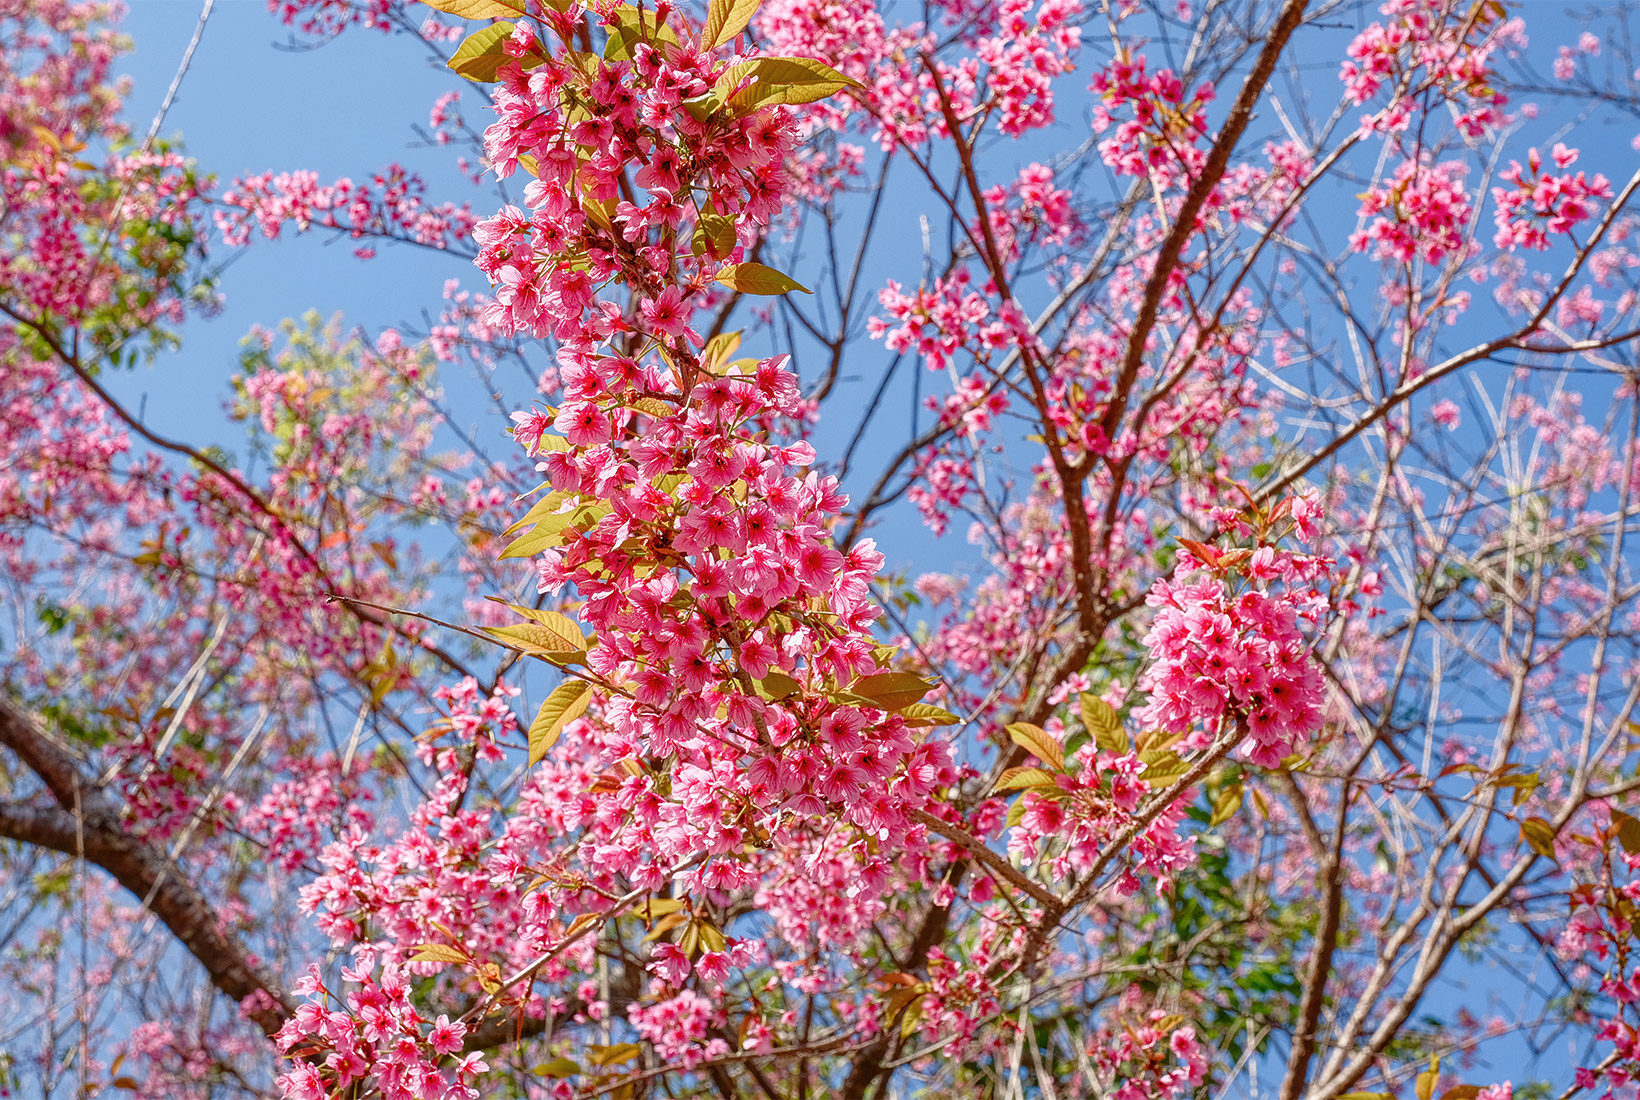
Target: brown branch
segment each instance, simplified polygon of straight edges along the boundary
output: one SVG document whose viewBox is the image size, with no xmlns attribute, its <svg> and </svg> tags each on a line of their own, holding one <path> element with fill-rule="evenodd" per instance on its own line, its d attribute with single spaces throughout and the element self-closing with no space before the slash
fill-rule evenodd
<svg viewBox="0 0 1640 1100">
<path fill-rule="evenodd" d="M 261 993 L 272 1001 L 249 1012 L 250 1018 L 271 1038 L 294 1009 L 280 983 L 257 963 L 243 943 L 223 927 L 211 903 L 194 887 L 181 867 L 166 854 L 129 832 L 103 790 L 82 776 L 73 755 L 10 701 L 0 698 L 0 743 L 13 751 L 45 783 L 57 806 L 0 803 L 0 835 L 81 858 L 105 871 L 140 900 L 204 967 L 214 987 L 237 1002 Z"/>
<path fill-rule="evenodd" d="M 1056 895 L 1034 882 L 971 834 L 957 826 L 921 809 L 911 808 L 908 812 L 912 819 L 958 845 L 996 877 L 1003 879 L 1050 910 L 1058 909 L 1062 903 Z"/>
<path fill-rule="evenodd" d="M 1113 440 L 1126 410 L 1128 395 L 1137 383 L 1146 343 L 1157 321 L 1161 300 L 1191 235 L 1195 233 L 1197 215 L 1228 168 L 1231 156 L 1252 119 L 1254 107 L 1273 73 L 1280 55 L 1302 19 L 1308 0 L 1289 0 L 1266 38 L 1258 60 L 1244 82 L 1203 167 L 1187 193 L 1166 239 L 1158 249 L 1156 263 L 1146 284 L 1139 311 L 1128 341 L 1123 365 L 1102 424 L 1106 437 Z"/>
</svg>

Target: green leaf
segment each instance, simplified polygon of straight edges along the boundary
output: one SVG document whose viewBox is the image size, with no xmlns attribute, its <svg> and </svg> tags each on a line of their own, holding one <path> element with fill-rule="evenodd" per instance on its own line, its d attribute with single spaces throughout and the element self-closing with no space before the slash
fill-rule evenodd
<svg viewBox="0 0 1640 1100">
<path fill-rule="evenodd" d="M 642 1049 L 639 1045 L 631 1043 L 621 1043 L 607 1046 L 601 1045 L 589 1045 L 585 1048 L 592 1064 L 603 1067 L 630 1061 L 642 1054 Z"/>
<path fill-rule="evenodd" d="M 845 88 L 861 86 L 859 82 L 837 72 L 819 61 L 797 57 L 760 57 L 737 63 L 725 71 L 715 83 L 713 90 L 727 99 L 727 105 L 737 113 L 744 114 L 762 107 L 782 104 L 793 105 L 815 102 L 828 97 Z"/>
<path fill-rule="evenodd" d="M 635 46 L 641 42 L 678 44 L 677 36 L 666 24 L 658 22 L 654 12 L 630 5 L 622 5 L 612 10 L 605 22 L 606 40 L 603 58 L 611 61 L 631 60 Z"/>
<path fill-rule="evenodd" d="M 570 495 L 561 491 L 554 491 L 538 500 L 525 514 L 502 532 L 507 535 L 511 535 L 524 528 L 538 523 L 559 512 L 566 501 L 570 499 Z"/>
<path fill-rule="evenodd" d="M 706 951 L 716 953 L 721 953 L 727 944 L 722 932 L 713 925 L 704 921 L 698 921 L 697 924 L 702 948 Z"/>
<path fill-rule="evenodd" d="M 422 0 L 422 2 L 437 10 L 463 18 L 470 19 L 503 18 L 521 15 L 525 12 L 525 0 Z"/>
<path fill-rule="evenodd" d="M 590 701 L 590 685 L 584 680 L 570 679 L 559 685 L 544 701 L 528 731 L 529 763 L 535 765 L 556 742 L 566 725 L 585 712 Z"/>
<path fill-rule="evenodd" d="M 704 123 L 724 106 L 723 100 L 716 92 L 712 91 L 682 101 L 682 105 L 688 114 L 698 122 Z"/>
<path fill-rule="evenodd" d="M 886 711 L 897 712 L 918 702 L 934 687 L 933 683 L 911 673 L 895 672 L 885 672 L 862 677 L 849 686 L 848 691 L 869 701 L 871 705 Z"/>
<path fill-rule="evenodd" d="M 780 295 L 795 290 L 812 295 L 812 291 L 785 274 L 760 263 L 747 262 L 725 266 L 717 275 L 718 282 L 743 293 L 759 295 Z"/>
<path fill-rule="evenodd" d="M 1011 802 L 1006 818 L 1006 827 L 1011 828 L 1017 827 L 1022 819 L 1027 808 L 1026 801 L 1022 796 Z"/>
<path fill-rule="evenodd" d="M 794 678 L 779 670 L 771 670 L 767 675 L 755 683 L 760 695 L 772 701 L 787 698 L 797 693 L 801 688 L 801 684 Z"/>
<path fill-rule="evenodd" d="M 702 40 L 703 49 L 713 49 L 731 40 L 744 30 L 759 7 L 760 0 L 711 0 L 705 29 Z"/>
<path fill-rule="evenodd" d="M 1021 722 L 1007 726 L 1006 731 L 1013 743 L 1060 771 L 1064 771 L 1064 759 L 1062 745 L 1044 730 L 1034 724 Z"/>
<path fill-rule="evenodd" d="M 1428 1069 L 1418 1074 L 1415 1080 L 1415 1094 L 1418 1100 L 1432 1100 L 1434 1088 L 1438 1080 L 1440 1060 L 1438 1054 L 1432 1058 Z"/>
<path fill-rule="evenodd" d="M 1094 737 L 1097 748 L 1101 751 L 1126 754 L 1129 748 L 1129 742 L 1116 709 L 1093 693 L 1084 692 L 1079 695 L 1080 712 L 1084 725 Z"/>
<path fill-rule="evenodd" d="M 513 30 L 512 22 L 502 21 L 476 31 L 465 40 L 448 61 L 447 68 L 474 82 L 495 82 L 501 66 L 510 60 L 503 49 Z"/>
<path fill-rule="evenodd" d="M 1555 859 L 1554 845 L 1555 829 L 1547 821 L 1540 817 L 1531 817 L 1521 823 L 1520 830 L 1523 839 L 1534 852 L 1546 858 Z"/>
<path fill-rule="evenodd" d="M 1055 786 L 1054 776 L 1043 769 L 1035 767 L 1017 767 L 1006 769 L 998 779 L 994 791 L 999 792 L 1011 790 L 1024 790 L 1038 787 Z"/>
</svg>

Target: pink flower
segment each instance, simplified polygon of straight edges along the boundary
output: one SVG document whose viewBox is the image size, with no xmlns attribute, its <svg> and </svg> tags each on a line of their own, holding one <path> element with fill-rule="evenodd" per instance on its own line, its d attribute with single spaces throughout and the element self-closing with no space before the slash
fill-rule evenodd
<svg viewBox="0 0 1640 1100">
<path fill-rule="evenodd" d="M 1449 399 L 1442 399 L 1435 404 L 1431 410 L 1431 417 L 1435 422 L 1444 426 L 1450 430 L 1456 429 L 1460 419 L 1460 412 L 1458 406 Z"/>
<path fill-rule="evenodd" d="M 460 1051 L 466 1027 L 460 1022 L 452 1023 L 446 1014 L 441 1014 L 428 1035 L 429 1046 L 439 1055 L 450 1054 Z"/>
</svg>

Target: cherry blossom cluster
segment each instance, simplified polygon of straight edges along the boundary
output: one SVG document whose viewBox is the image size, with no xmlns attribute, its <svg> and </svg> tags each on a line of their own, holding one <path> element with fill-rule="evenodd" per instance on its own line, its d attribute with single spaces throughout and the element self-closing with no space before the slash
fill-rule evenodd
<svg viewBox="0 0 1640 1100">
<path fill-rule="evenodd" d="M 164 147 L 132 148 L 127 127 L 117 120 L 121 89 L 111 71 L 121 41 L 112 28 L 103 24 L 103 4 L 60 2 L 11 6 L 0 14 L 0 34 L 16 57 L 36 52 L 49 62 L 37 73 L 28 66 L 0 68 L 0 231 L 8 246 L 0 253 L 0 305 L 52 335 L 74 326 L 97 353 L 121 354 L 168 341 L 167 329 L 181 320 L 186 306 L 211 304 L 210 294 L 197 283 L 202 203 L 207 188 L 186 158 Z"/>
<path fill-rule="evenodd" d="M 280 1080 L 283 1095 L 294 1100 L 322 1100 L 338 1089 L 368 1082 L 389 1097 L 417 1097 L 432 1100 L 473 1100 L 480 1094 L 474 1086 L 488 1066 L 480 1053 L 460 1054 L 466 1026 L 441 1014 L 436 1020 L 425 1019 L 414 1004 L 414 975 L 391 960 L 380 965 L 372 948 L 359 944 L 353 951 L 352 964 L 342 969 L 342 980 L 353 986 L 343 997 L 329 992 L 315 965 L 296 986 L 298 994 L 312 998 L 296 1009 L 277 1042 L 291 1062 Z"/>
<path fill-rule="evenodd" d="M 305 34 L 321 38 L 329 38 L 352 26 L 360 26 L 386 33 L 396 28 L 394 16 L 402 6 L 402 0 L 267 0 L 267 10 L 286 25 L 295 27 Z"/>
<path fill-rule="evenodd" d="M 1147 766 L 1135 745 L 1119 749 L 1084 749 L 1076 763 L 1054 771 L 1052 782 L 1029 787 L 1021 794 L 1017 824 L 1007 834 L 1008 851 L 1026 865 L 1042 865 L 1050 882 L 1072 881 L 1091 870 L 1114 839 L 1131 825 L 1153 788 L 1145 776 Z M 1122 871 L 1115 888 L 1118 895 L 1133 895 L 1147 881 L 1166 891 L 1175 875 L 1196 863 L 1193 841 L 1179 832 L 1188 808 L 1188 799 L 1180 797 L 1151 817 L 1133 837 L 1122 854 Z M 1047 733 L 1057 738 L 1063 731 L 1051 722 Z"/>
<path fill-rule="evenodd" d="M 1551 247 L 1551 237 L 1568 234 L 1574 226 L 1590 218 L 1594 212 L 1593 200 L 1612 197 L 1610 182 L 1599 172 L 1591 178 L 1581 171 L 1568 171 L 1578 158 L 1578 152 L 1557 142 L 1551 156 L 1556 171 L 1545 171 L 1541 156 L 1535 148 L 1529 151 L 1525 169 L 1515 160 L 1499 176 L 1508 187 L 1493 187 L 1495 233 L 1494 244 L 1507 250 L 1525 248 L 1542 250 Z"/>
<path fill-rule="evenodd" d="M 286 223 L 301 233 L 316 228 L 337 230 L 356 240 L 404 241 L 437 249 L 464 248 L 478 222 L 467 203 L 427 202 L 425 181 L 396 163 L 377 173 L 367 185 L 345 178 L 323 185 L 316 173 L 307 170 L 242 177 L 216 197 L 215 223 L 225 242 L 239 247 L 249 242 L 253 226 L 269 239 L 277 238 Z M 357 253 L 364 259 L 374 254 L 371 245 L 361 245 Z"/>
<path fill-rule="evenodd" d="M 1087 1050 L 1095 1080 L 1082 1083 L 1118 1100 L 1170 1100 L 1186 1094 L 1205 1079 L 1209 1055 L 1184 1017 L 1155 1007 L 1143 1012 L 1140 992 L 1136 987 L 1123 997 L 1124 1014 L 1130 1017 L 1123 1027 L 1104 1026 L 1089 1040 Z"/>
<path fill-rule="evenodd" d="M 972 58 L 985 66 L 984 97 L 987 104 L 995 107 L 1001 132 L 1014 138 L 1054 122 L 1052 79 L 1072 70 L 1082 37 L 1078 21 L 1084 10 L 1080 0 L 1000 0 L 996 7 L 996 32 L 974 43 Z M 975 80 L 976 66 L 966 62 L 950 72 L 945 79 L 959 101 L 964 100 L 965 80 Z"/>
<path fill-rule="evenodd" d="M 956 778 L 942 745 L 923 741 L 895 706 L 877 705 L 872 685 L 895 677 L 871 630 L 878 614 L 868 595 L 882 558 L 868 541 L 841 552 L 827 534 L 844 501 L 834 481 L 807 470 L 815 456 L 806 443 L 778 444 L 770 431 L 802 414 L 797 384 L 781 358 L 733 360 L 734 337 L 705 342 L 689 325 L 716 277 L 732 282 L 757 266 L 739 263 L 746 245 L 776 210 L 779 172 L 793 135 L 783 109 L 735 109 L 734 55 L 655 21 L 605 61 L 545 48 L 523 21 L 507 41 L 496 99 L 499 119 L 485 135 L 490 157 L 503 174 L 521 165 L 538 177 L 525 188 L 526 209 L 509 208 L 478 226 L 479 264 L 497 286 L 487 322 L 506 334 L 552 335 L 558 342 L 559 408 L 519 413 L 514 438 L 539 458 L 547 494 L 525 522 L 558 533 L 532 547 L 542 593 L 573 596 L 578 619 L 595 633 L 583 658 L 595 709 L 564 731 L 578 764 L 555 753 L 506 825 L 460 803 L 468 782 L 461 752 L 429 755 L 443 777 L 403 838 L 386 849 L 351 840 L 324 854 L 331 871 L 305 895 L 337 940 L 384 935 L 386 944 L 428 943 L 453 929 L 470 957 L 524 962 L 518 952 L 562 950 L 565 924 L 627 889 L 672 887 L 706 903 L 755 884 L 788 860 L 808 858 L 807 830 L 823 823 L 856 910 L 891 889 L 902 873 L 889 854 L 915 851 L 924 831 L 906 813 Z M 742 940 L 727 936 L 722 949 L 695 956 L 663 941 L 652 950 L 658 1002 L 631 1006 L 628 1019 L 641 1033 L 673 1036 L 679 1057 L 712 1056 L 676 1032 L 700 1007 L 696 992 L 664 992 L 690 975 L 710 984 L 752 961 Z M 453 730 L 473 705 L 471 685 L 449 695 Z M 436 924 L 423 899 L 429 874 L 439 881 Z M 573 41 L 573 20 L 545 17 L 553 34 Z M 414 1040 L 424 1071 L 439 1061 L 426 1038 Z M 543 869 L 543 855 L 559 837 L 573 843 Z M 313 1018 L 291 1026 L 290 1043 L 312 1035 Z M 476 714 L 476 727 L 510 728 L 501 716 Z M 621 172 L 634 161 L 638 190 L 622 190 Z M 561 961 L 584 965 L 590 939 Z M 605 17 L 611 35 L 624 33 L 618 12 Z M 509 927 L 494 918 L 503 907 L 519 915 Z M 482 923 L 464 902 L 486 899 Z"/>
<path fill-rule="evenodd" d="M 978 7 L 965 19 L 953 5 L 946 12 L 958 30 L 966 55 L 953 65 L 936 58 L 938 36 L 923 24 L 889 28 L 876 4 L 848 4 L 832 0 L 777 0 L 763 7 L 758 26 L 771 50 L 797 50 L 824 61 L 861 84 L 856 112 L 840 104 L 811 107 L 809 128 L 870 128 L 883 150 L 902 144 L 917 148 L 946 133 L 940 87 L 959 119 L 993 114 L 1001 132 L 1014 138 L 1051 124 L 1054 118 L 1053 79 L 1072 70 L 1080 45 L 1081 0 L 1005 0 L 994 7 Z"/>
<path fill-rule="evenodd" d="M 1153 662 L 1138 685 L 1151 696 L 1135 716 L 1140 723 L 1186 734 L 1186 746 L 1198 749 L 1227 736 L 1234 737 L 1252 763 L 1269 767 L 1296 751 L 1322 724 L 1323 680 L 1303 627 L 1316 625 L 1327 608 L 1327 597 L 1318 586 L 1328 582 L 1333 561 L 1325 556 L 1287 550 L 1277 544 L 1276 523 L 1306 539 L 1316 531 L 1320 505 L 1306 497 L 1285 499 L 1270 515 L 1252 517 L 1224 508 L 1217 517 L 1228 533 L 1252 540 L 1227 550 L 1192 542 L 1182 548 L 1172 576 L 1157 580 L 1146 600 L 1157 611 L 1145 640 Z"/>
<path fill-rule="evenodd" d="M 1458 160 L 1432 165 L 1409 159 L 1401 163 L 1390 180 L 1374 185 L 1363 196 L 1359 217 L 1371 219 L 1366 228 L 1351 234 L 1350 245 L 1359 252 L 1371 251 L 1376 259 L 1408 263 L 1415 258 L 1435 265 L 1450 255 L 1463 255 L 1467 249 L 1463 238 L 1471 212 L 1469 196 L 1462 182 L 1468 167 Z"/>
<path fill-rule="evenodd" d="M 1525 44 L 1522 20 L 1503 18 L 1500 7 L 1485 5 L 1476 9 L 1473 18 L 1452 20 L 1446 0 L 1388 0 L 1379 8 L 1386 21 L 1371 23 L 1352 40 L 1339 73 L 1348 99 L 1359 106 L 1386 92 L 1388 105 L 1362 118 L 1361 131 L 1399 134 L 1406 130 L 1422 98 L 1414 93 L 1432 90 L 1455 108 L 1455 126 L 1471 138 L 1505 122 L 1507 98 L 1493 86 L 1493 55 Z"/>
<path fill-rule="evenodd" d="M 1101 133 L 1115 123 L 1115 133 L 1099 143 L 1099 153 L 1107 165 L 1121 175 L 1154 176 L 1162 188 L 1173 188 L 1199 171 L 1207 156 L 1200 143 L 1208 132 L 1205 107 L 1215 97 L 1212 83 L 1198 85 L 1187 102 L 1183 83 L 1170 68 L 1147 73 L 1148 58 L 1122 53 L 1093 74 L 1089 89 L 1102 98 L 1094 108 L 1093 129 Z"/>
<path fill-rule="evenodd" d="M 890 280 L 879 294 L 879 301 L 887 312 L 887 317 L 872 317 L 868 322 L 868 331 L 891 351 L 915 351 L 931 370 L 947 370 L 960 348 L 989 351 L 1012 346 L 1019 328 L 1001 319 L 993 319 L 991 303 L 973 287 L 971 272 L 961 268 L 948 277 L 937 280 L 931 289 L 920 288 L 909 295 L 898 282 Z"/>
<path fill-rule="evenodd" d="M 1072 191 L 1056 187 L 1053 169 L 1039 163 L 1032 163 L 1021 170 L 1015 184 L 990 188 L 984 195 L 993 240 L 1010 260 L 1020 259 L 1028 248 L 1059 248 L 1079 242 L 1086 231 L 1074 206 Z"/>
</svg>

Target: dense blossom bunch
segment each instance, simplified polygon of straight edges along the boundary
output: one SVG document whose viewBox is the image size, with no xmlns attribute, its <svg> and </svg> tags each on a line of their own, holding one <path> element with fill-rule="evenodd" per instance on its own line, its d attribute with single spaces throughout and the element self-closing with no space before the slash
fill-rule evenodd
<svg viewBox="0 0 1640 1100">
<path fill-rule="evenodd" d="M 1402 163 L 1391 180 L 1374 187 L 1364 194 L 1359 216 L 1372 219 L 1366 228 L 1352 235 L 1351 244 L 1357 251 L 1372 251 L 1375 258 L 1407 263 L 1415 258 L 1434 264 L 1453 254 L 1462 255 L 1466 250 L 1464 238 L 1470 214 L 1469 196 L 1462 183 L 1467 169 L 1460 161 L 1431 166 L 1410 159 Z"/>
<path fill-rule="evenodd" d="M 1612 197 L 1611 187 L 1605 176 L 1597 172 L 1591 179 L 1582 170 L 1575 173 L 1568 171 L 1578 158 L 1578 152 L 1558 142 L 1551 153 L 1556 172 L 1545 172 L 1540 154 L 1535 148 L 1529 151 L 1525 169 L 1515 160 L 1499 176 L 1509 186 L 1493 188 L 1495 232 L 1493 241 L 1498 247 L 1512 250 L 1517 248 L 1548 249 L 1553 237 L 1568 234 L 1573 227 L 1593 216 L 1593 200 Z"/>
<path fill-rule="evenodd" d="M 1071 881 L 1092 869 L 1117 837 L 1136 824 L 1139 810 L 1153 789 L 1144 776 L 1148 766 L 1135 746 L 1085 751 L 1076 765 L 1059 770 L 1052 783 L 1028 787 L 1021 796 L 1017 824 L 1007 833 L 1008 850 L 1026 865 L 1042 863 L 1053 881 Z M 1131 896 L 1147 881 L 1166 891 L 1177 873 L 1196 862 L 1192 841 L 1179 832 L 1188 805 L 1181 799 L 1139 825 L 1123 854 L 1124 865 L 1116 893 Z"/>
<path fill-rule="evenodd" d="M 1123 998 L 1125 1010 L 1133 1016 L 1126 1026 L 1102 1028 L 1087 1044 L 1095 1081 L 1086 1083 L 1119 1100 L 1169 1100 L 1186 1094 L 1205 1079 L 1209 1053 L 1198 1040 L 1195 1029 L 1187 1025 L 1185 1018 L 1156 1007 L 1141 1013 L 1136 988 Z"/>
<path fill-rule="evenodd" d="M 746 846 L 803 853 L 810 823 L 841 820 L 852 829 L 833 834 L 856 906 L 885 891 L 901 873 L 887 853 L 914 850 L 922 829 L 906 813 L 955 777 L 941 747 L 923 743 L 882 693 L 922 682 L 891 671 L 870 630 L 877 615 L 867 592 L 882 559 L 867 541 L 844 553 L 831 545 L 827 528 L 844 501 L 832 480 L 810 472 L 811 448 L 772 442 L 769 428 L 802 412 L 795 381 L 780 358 L 733 360 L 733 338 L 704 343 L 688 323 L 712 281 L 778 277 L 739 258 L 757 225 L 765 222 L 791 129 L 779 109 L 735 109 L 731 61 L 658 25 L 636 31 L 629 58 L 592 63 L 576 53 L 548 55 L 523 24 L 507 39 L 506 53 L 530 64 L 502 64 L 498 122 L 486 134 L 490 157 L 504 173 L 523 163 L 539 176 L 524 191 L 530 213 L 510 208 L 478 227 L 479 265 L 498 284 L 490 325 L 558 339 L 559 409 L 518 414 L 515 438 L 540 458 L 548 493 L 523 520 L 534 527 L 510 553 L 536 553 L 542 593 L 574 592 L 581 620 L 596 633 L 583 654 L 597 721 L 575 723 L 571 736 L 596 739 L 604 766 L 624 762 L 589 801 L 555 811 L 537 827 L 582 831 L 582 857 L 553 872 L 559 886 L 524 887 L 513 880 L 541 857 L 526 816 L 478 870 L 491 885 L 441 888 L 443 897 L 470 897 L 476 888 L 522 909 L 514 944 L 554 952 L 566 919 L 597 908 L 578 883 L 611 893 L 669 885 L 707 900 L 755 883 L 765 873 Z M 330 852 L 326 907 L 345 922 L 331 930 L 342 939 L 388 921 L 406 857 L 425 844 L 409 833 L 397 857 L 351 844 Z M 439 792 L 416 816 L 460 866 L 491 827 L 454 808 L 466 783 L 461 770 L 447 770 Z M 713 971 L 710 958 L 687 961 L 666 943 L 654 948 L 653 972 L 665 982 Z M 631 1011 L 640 1032 L 685 1011 L 680 993 Z M 542 778 L 544 796 L 587 783 L 579 770 Z M 616 177 L 629 160 L 642 161 L 637 196 L 618 191 Z M 627 290 L 625 302 L 599 300 L 597 288 L 614 282 Z M 725 942 L 727 965 L 745 966 L 744 947 Z M 711 95 L 719 106 L 692 113 L 684 102 Z M 452 913 L 440 926 L 470 928 L 471 920 Z M 416 930 L 430 924 L 405 897 Z M 682 256 L 675 245 L 693 233 L 697 246 Z M 417 1039 L 426 1067 L 440 1055 Z M 509 946 L 470 944 L 476 957 Z M 401 944 L 422 932 L 388 929 Z"/>
<path fill-rule="evenodd" d="M 1481 4 L 1469 19 L 1450 19 L 1446 0 L 1387 0 L 1379 10 L 1387 19 L 1369 24 L 1350 44 L 1339 74 L 1348 98 L 1359 106 L 1387 91 L 1388 105 L 1362 119 L 1362 131 L 1399 134 L 1407 129 L 1420 98 L 1412 93 L 1434 90 L 1456 110 L 1455 125 L 1466 135 L 1475 136 L 1505 121 L 1507 98 L 1492 86 L 1494 54 L 1525 43 L 1520 19 L 1503 19 L 1501 5 Z"/>
<path fill-rule="evenodd" d="M 1136 716 L 1140 722 L 1188 734 L 1188 743 L 1200 748 L 1228 735 L 1241 742 L 1249 759 L 1262 766 L 1275 766 L 1321 726 L 1323 691 L 1321 673 L 1302 628 L 1317 623 L 1328 604 L 1316 585 L 1325 583 L 1333 562 L 1324 556 L 1284 550 L 1270 537 L 1271 525 L 1289 517 L 1302 538 L 1315 533 L 1319 506 L 1306 498 L 1288 498 L 1260 527 L 1253 544 L 1223 551 L 1195 542 L 1186 545 L 1171 577 L 1158 580 L 1145 601 L 1157 611 L 1145 640 L 1154 662 L 1139 685 L 1151 698 Z M 1245 517 L 1228 510 L 1218 518 L 1243 535 L 1255 533 Z"/>
<path fill-rule="evenodd" d="M 362 185 L 291 171 L 237 180 L 216 205 L 225 241 L 311 231 L 475 254 L 490 296 L 450 284 L 427 339 L 346 340 L 317 322 L 253 333 L 229 414 L 250 429 L 252 460 L 167 440 L 113 394 L 137 344 L 162 345 L 196 290 L 204 183 L 165 145 L 132 152 L 114 113 L 103 9 L 66 0 L 19 0 L 1 21 L 0 153 L 0 586 L 20 600 L 0 713 L 0 869 L 22 882 L 20 936 L 0 926 L 0 1016 L 38 990 L 41 1078 L 183 1100 L 271 1076 L 296 1100 L 702 1092 L 964 1095 L 997 1090 L 1172 1100 L 1278 1057 L 1315 1093 L 1395 1085 L 1385 1060 L 1429 986 L 1398 945 L 1409 928 L 1425 959 L 1489 949 L 1482 922 L 1570 883 L 1561 949 L 1574 1021 L 1608 1058 L 1575 1071 L 1575 1087 L 1626 1096 L 1640 1072 L 1640 979 L 1633 925 L 1640 826 L 1625 815 L 1640 621 L 1627 574 L 1640 471 L 1621 425 L 1633 399 L 1634 225 L 1598 209 L 1615 188 L 1563 146 L 1494 175 L 1496 238 L 1474 241 L 1484 192 L 1465 186 L 1542 131 L 1534 103 L 1507 117 L 1494 69 L 1525 37 L 1494 0 L 1391 0 L 1342 35 L 1312 3 L 1181 6 L 1110 4 L 1097 37 L 1081 0 L 936 0 L 907 25 L 872 0 L 551 3 L 536 0 L 269 0 L 299 32 L 396 31 L 494 92 L 493 126 L 474 134 L 450 92 L 433 104 L 424 136 L 509 181 L 482 220 L 396 164 Z M 513 414 L 513 453 L 466 463 L 431 453 L 439 425 L 482 454 L 485 439 L 447 421 L 433 363 L 526 372 L 538 403 Z M 979 572 L 900 580 L 867 535 L 914 509 L 938 535 L 964 515 Z M 144 1023 L 115 1038 L 93 993 L 186 949 L 225 995 L 142 991 Z M 911 438 L 863 498 L 844 498 L 876 451 L 872 414 L 897 402 L 913 362 Z M 1040 147 L 1085 52 L 1094 136 L 1058 152 Z M 877 390 L 839 467 L 822 467 L 821 401 Z M 1473 342 L 1465 273 L 1530 324 Z M 896 253 L 913 184 L 944 226 L 949 248 Z M 1310 47 L 1351 38 L 1337 96 L 1309 97 Z M 1581 95 L 1633 97 L 1576 60 L 1602 48 L 1588 35 L 1554 67 Z M 150 939 L 91 867 L 100 863 L 177 934 Z M 1464 1048 L 1516 1025 L 1463 1014 L 1429 1042 Z M 1505 677 L 1515 704 L 1475 735 L 1475 697 Z M 854 189 L 876 192 L 851 272 Z M 465 608 L 464 627 L 409 612 L 436 599 Z M 855 353 L 860 332 L 881 342 L 882 377 Z M 791 360 L 760 343 L 783 323 L 795 334 Z M 1596 384 L 1547 371 L 1579 354 Z M 1383 266 L 1330 262 L 1351 246 Z M 1508 1082 L 1463 1094 L 1510 1100 Z"/>
<path fill-rule="evenodd" d="M 1162 188 L 1171 187 L 1199 171 L 1207 156 L 1199 144 L 1207 133 L 1206 106 L 1216 95 L 1210 82 L 1202 85 L 1186 101 L 1184 84 L 1170 68 L 1147 73 L 1148 59 L 1142 55 L 1130 57 L 1122 53 L 1093 75 L 1090 90 L 1102 97 L 1093 117 L 1094 132 L 1102 132 L 1115 122 L 1115 133 L 1099 142 L 1100 155 L 1113 170 L 1122 175 L 1154 176 Z"/>
<path fill-rule="evenodd" d="M 203 199 L 207 186 L 183 157 L 165 148 L 133 148 L 127 128 L 116 120 L 120 90 L 110 71 L 119 50 L 116 32 L 100 22 L 108 10 L 100 4 L 58 2 L 44 5 L 15 5 L 0 13 L 0 35 L 19 56 L 38 50 L 51 61 L 48 70 L 0 67 L 0 251 L 0 306 L 40 328 L 21 335 L 33 347 L 75 326 L 96 352 L 134 359 L 138 346 L 165 343 L 168 328 L 181 320 L 186 305 L 209 303 L 209 295 L 196 284 Z M 73 42 L 73 49 L 57 50 L 58 42 Z M 7 338 L 20 335 L 8 321 Z"/>
</svg>

